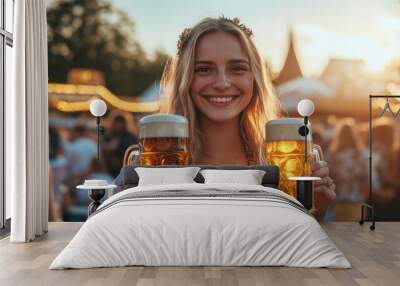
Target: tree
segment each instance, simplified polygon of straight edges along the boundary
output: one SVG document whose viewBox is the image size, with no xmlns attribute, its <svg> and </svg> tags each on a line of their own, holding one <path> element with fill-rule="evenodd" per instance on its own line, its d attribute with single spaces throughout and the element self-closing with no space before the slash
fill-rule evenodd
<svg viewBox="0 0 400 286">
<path fill-rule="evenodd" d="M 150 60 L 138 41 L 134 37 L 135 24 L 126 13 L 112 6 L 111 2 L 104 0 L 54 0 L 47 10 L 49 78 L 49 82 L 65 82 L 69 70 L 74 67 L 98 69 L 104 73 L 107 87 L 119 95 L 137 95 L 161 76 L 162 71 L 168 56 L 161 52 L 157 52 L 154 60 Z"/>
</svg>

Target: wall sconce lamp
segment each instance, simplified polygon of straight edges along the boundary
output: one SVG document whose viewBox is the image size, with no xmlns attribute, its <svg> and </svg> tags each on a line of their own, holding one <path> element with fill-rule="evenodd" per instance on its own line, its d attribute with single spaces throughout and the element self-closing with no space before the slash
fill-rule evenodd
<svg viewBox="0 0 400 286">
<path fill-rule="evenodd" d="M 100 159 L 100 133 L 103 134 L 104 132 L 104 127 L 100 126 L 100 121 L 101 117 L 105 114 L 107 110 L 107 106 L 105 102 L 103 100 L 99 99 L 95 99 L 91 101 L 90 106 L 90 113 L 94 116 L 96 117 L 97 125 L 97 156 L 98 162 Z"/>
<path fill-rule="evenodd" d="M 307 99 L 302 99 L 298 104 L 297 109 L 299 114 L 304 117 L 304 125 L 299 128 L 299 134 L 304 137 L 305 147 L 304 152 L 305 164 L 307 161 L 307 135 L 309 134 L 308 121 L 308 117 L 312 115 L 314 112 L 315 108 L 314 104 L 311 100 Z"/>
</svg>

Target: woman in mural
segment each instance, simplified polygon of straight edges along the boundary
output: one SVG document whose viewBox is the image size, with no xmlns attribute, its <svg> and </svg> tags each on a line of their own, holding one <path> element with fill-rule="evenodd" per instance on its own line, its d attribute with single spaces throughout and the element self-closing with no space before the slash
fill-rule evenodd
<svg viewBox="0 0 400 286">
<path fill-rule="evenodd" d="M 177 56 L 168 63 L 163 75 L 162 82 L 163 89 L 169 99 L 168 112 L 184 115 L 189 121 L 189 130 L 191 141 L 190 151 L 192 164 L 235 164 L 248 165 L 265 163 L 264 134 L 265 123 L 270 120 L 279 117 L 279 102 L 273 91 L 272 85 L 267 73 L 264 61 L 253 42 L 251 30 L 239 22 L 238 18 L 232 19 L 221 18 L 205 18 L 193 27 L 183 31 L 179 38 Z M 324 178 L 315 185 L 317 191 L 332 193 L 334 189 L 333 181 L 329 176 L 329 170 L 325 161 L 313 164 L 313 175 Z M 332 199 L 327 196 L 322 196 L 317 203 L 320 213 L 316 215 L 322 217 Z"/>
</svg>

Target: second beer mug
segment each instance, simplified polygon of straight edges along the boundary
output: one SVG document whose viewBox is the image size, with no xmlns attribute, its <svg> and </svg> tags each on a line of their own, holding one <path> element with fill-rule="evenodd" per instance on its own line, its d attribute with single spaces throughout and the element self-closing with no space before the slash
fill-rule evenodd
<svg viewBox="0 0 400 286">
<path fill-rule="evenodd" d="M 139 156 L 135 161 L 141 165 L 151 166 L 164 165 L 188 165 L 189 161 L 189 147 L 188 124 L 187 119 L 184 117 L 179 115 L 165 114 L 154 114 L 143 117 L 139 122 L 139 146 L 137 147 L 136 156 Z"/>
<path fill-rule="evenodd" d="M 296 182 L 289 180 L 290 177 L 309 176 L 311 175 L 312 167 L 312 162 L 316 160 L 322 159 L 322 152 L 318 145 L 312 145 L 312 137 L 310 125 L 308 125 L 310 132 L 307 136 L 307 161 L 305 164 L 304 156 L 305 142 L 304 137 L 300 135 L 298 129 L 305 124 L 303 118 L 283 118 L 281 119 L 271 120 L 266 125 L 266 157 L 268 164 L 279 166 L 280 176 L 279 189 L 296 198 Z"/>
</svg>

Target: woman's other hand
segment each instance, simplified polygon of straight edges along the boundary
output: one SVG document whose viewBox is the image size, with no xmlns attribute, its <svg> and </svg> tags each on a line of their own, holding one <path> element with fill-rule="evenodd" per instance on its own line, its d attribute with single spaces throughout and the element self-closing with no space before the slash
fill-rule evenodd
<svg viewBox="0 0 400 286">
<path fill-rule="evenodd" d="M 322 179 L 314 182 L 314 189 L 315 203 L 317 210 L 315 216 L 319 221 L 323 221 L 327 210 L 330 205 L 332 205 L 335 200 L 336 196 L 335 189 L 335 185 L 333 181 L 329 176 L 329 170 L 327 162 L 323 161 L 313 162 L 312 169 L 312 176 L 319 177 Z"/>
</svg>

